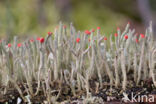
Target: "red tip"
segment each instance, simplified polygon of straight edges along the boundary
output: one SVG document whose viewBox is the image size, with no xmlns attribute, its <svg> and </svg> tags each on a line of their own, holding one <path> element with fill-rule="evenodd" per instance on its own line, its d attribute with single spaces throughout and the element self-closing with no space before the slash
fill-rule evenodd
<svg viewBox="0 0 156 104">
<path fill-rule="evenodd" d="M 9 49 L 11 46 L 10 42 L 8 45 Z"/>
<path fill-rule="evenodd" d="M 22 45 L 23 44 L 19 43 L 18 42 L 17 47 L 21 47 Z"/>
<path fill-rule="evenodd" d="M 107 40 L 107 37 L 104 37 L 104 40 Z"/>
<path fill-rule="evenodd" d="M 121 30 L 119 29 L 121 28 L 117 27 L 117 31 Z"/>
<path fill-rule="evenodd" d="M 65 30 L 67 26 L 65 25 L 63 27 Z"/>
<path fill-rule="evenodd" d="M 44 38 L 40 38 L 40 43 L 43 43 L 44 42 Z"/>
<path fill-rule="evenodd" d="M 92 29 L 92 32 L 95 32 L 95 29 Z"/>
<path fill-rule="evenodd" d="M 40 40 L 40 37 L 38 37 L 37 40 Z"/>
<path fill-rule="evenodd" d="M 140 34 L 141 38 L 145 38 L 145 35 L 144 34 Z"/>
<path fill-rule="evenodd" d="M 30 39 L 30 42 L 34 42 L 34 39 Z"/>
<path fill-rule="evenodd" d="M 80 42 L 80 38 L 77 38 L 76 41 L 78 44 Z"/>
<path fill-rule="evenodd" d="M 128 39 L 128 35 L 125 35 L 124 38 L 127 39 Z"/>
<path fill-rule="evenodd" d="M 56 26 L 56 29 L 58 29 L 58 26 Z"/>
<path fill-rule="evenodd" d="M 129 20 L 128 23 L 129 24 L 130 24 Z"/>
<path fill-rule="evenodd" d="M 91 40 L 89 37 L 88 41 L 90 42 Z"/>
<path fill-rule="evenodd" d="M 49 37 L 51 34 L 52 36 L 52 32 L 48 32 Z"/>
<path fill-rule="evenodd" d="M 138 36 L 138 33 L 134 34 L 137 36 Z"/>
<path fill-rule="evenodd" d="M 102 28 L 98 27 L 96 28 L 99 30 Z"/>
<path fill-rule="evenodd" d="M 136 43 L 140 42 L 138 41 L 140 40 L 136 39 Z"/>
<path fill-rule="evenodd" d="M 116 33 L 113 35 L 116 37 L 119 35 Z"/>
<path fill-rule="evenodd" d="M 91 32 L 87 30 L 86 29 L 85 34 L 90 35 L 91 33 Z"/>
</svg>

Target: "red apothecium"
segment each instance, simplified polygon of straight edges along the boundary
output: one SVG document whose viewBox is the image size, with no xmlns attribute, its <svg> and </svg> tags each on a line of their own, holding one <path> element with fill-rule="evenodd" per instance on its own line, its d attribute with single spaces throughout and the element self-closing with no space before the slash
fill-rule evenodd
<svg viewBox="0 0 156 104">
<path fill-rule="evenodd" d="M 30 39 L 30 42 L 34 42 L 34 39 Z"/>
<path fill-rule="evenodd" d="M 43 43 L 44 42 L 44 38 L 42 36 L 40 39 L 40 43 Z"/>
<path fill-rule="evenodd" d="M 96 28 L 99 30 L 102 28 L 98 27 Z"/>
<path fill-rule="evenodd" d="M 136 43 L 140 42 L 138 41 L 140 40 L 136 39 Z"/>
<path fill-rule="evenodd" d="M 77 38 L 76 41 L 78 44 L 80 42 L 80 38 Z"/>
<path fill-rule="evenodd" d="M 9 49 L 11 46 L 10 42 L 8 45 Z"/>
<path fill-rule="evenodd" d="M 124 38 L 127 39 L 128 39 L 128 35 L 125 35 Z"/>
<path fill-rule="evenodd" d="M 95 32 L 95 29 L 92 29 L 92 32 Z"/>
<path fill-rule="evenodd" d="M 86 29 L 85 34 L 90 35 L 91 33 L 91 32 L 87 30 Z"/>
<path fill-rule="evenodd" d="M 107 37 L 104 37 L 104 40 L 107 40 Z"/>
<path fill-rule="evenodd" d="M 65 25 L 63 27 L 65 30 L 67 26 Z"/>
<path fill-rule="evenodd" d="M 113 35 L 116 37 L 119 35 L 116 33 Z"/>
<path fill-rule="evenodd" d="M 19 43 L 18 42 L 17 47 L 21 47 L 22 45 L 23 44 Z"/>
<path fill-rule="evenodd" d="M 35 40 L 39 40 L 40 42 L 40 37 L 39 37 Z"/>
<path fill-rule="evenodd" d="M 145 35 L 144 34 L 140 34 L 141 38 L 145 38 Z"/>
<path fill-rule="evenodd" d="M 49 37 L 51 34 L 52 36 L 52 32 L 48 32 Z"/>
</svg>

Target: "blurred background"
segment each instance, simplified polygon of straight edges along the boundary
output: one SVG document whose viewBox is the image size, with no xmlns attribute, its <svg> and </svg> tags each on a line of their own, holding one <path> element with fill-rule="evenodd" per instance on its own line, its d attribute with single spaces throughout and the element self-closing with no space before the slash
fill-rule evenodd
<svg viewBox="0 0 156 104">
<path fill-rule="evenodd" d="M 103 34 L 109 35 L 111 33 L 115 32 L 117 27 L 120 27 L 122 30 L 129 21 L 131 25 L 131 28 L 136 28 L 137 33 L 142 32 L 144 32 L 144 29 L 148 24 L 151 19 L 155 25 L 156 17 L 156 0 L 0 0 L 0 38 L 9 38 L 9 40 L 11 40 L 13 36 L 17 35 L 20 36 L 33 36 L 31 35 L 44 36 L 49 31 L 53 32 L 54 28 L 58 25 L 59 21 L 61 21 L 67 25 L 68 28 L 70 26 L 68 25 L 72 22 L 78 31 L 79 30 L 83 31 L 86 29 L 90 29 L 95 28 L 98 26 L 100 26 Z M 156 27 L 156 25 L 153 26 Z"/>
</svg>

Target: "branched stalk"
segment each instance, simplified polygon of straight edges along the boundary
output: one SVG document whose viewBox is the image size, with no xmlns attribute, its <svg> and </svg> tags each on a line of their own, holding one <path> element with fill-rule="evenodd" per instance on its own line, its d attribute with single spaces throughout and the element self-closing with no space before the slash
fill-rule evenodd
<svg viewBox="0 0 156 104">
<path fill-rule="evenodd" d="M 122 87 L 124 91 L 126 89 L 127 81 L 127 76 L 125 64 L 125 58 L 123 50 L 121 53 L 121 66 L 123 77 Z"/>
</svg>

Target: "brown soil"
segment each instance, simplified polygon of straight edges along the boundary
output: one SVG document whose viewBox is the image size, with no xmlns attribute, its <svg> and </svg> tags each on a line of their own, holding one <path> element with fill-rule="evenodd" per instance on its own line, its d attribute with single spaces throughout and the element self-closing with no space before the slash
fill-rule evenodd
<svg viewBox="0 0 156 104">
<path fill-rule="evenodd" d="M 127 93 L 129 98 L 132 91 L 134 94 L 145 95 L 149 95 L 151 94 L 155 96 L 155 102 L 156 100 L 156 90 L 153 86 L 152 80 L 151 78 L 144 81 L 142 81 L 140 85 L 141 86 L 136 86 L 134 82 L 129 82 L 128 86 L 126 91 L 123 91 L 121 86 L 120 86 L 117 88 L 116 89 L 113 85 L 111 89 L 110 86 L 108 83 L 103 83 L 103 88 L 99 88 L 96 83 L 98 82 L 95 80 L 90 80 L 90 91 L 93 97 L 96 97 L 102 99 L 105 104 L 156 104 L 156 102 L 154 103 L 147 103 L 149 102 L 141 103 L 132 103 L 128 102 L 126 103 L 122 101 L 123 96 L 123 92 Z M 69 85 L 63 83 L 62 85 L 61 83 L 61 94 L 57 100 L 57 102 L 64 102 L 64 101 L 68 102 L 63 104 L 82 104 L 82 96 L 85 96 L 86 94 L 86 93 L 85 89 L 80 91 L 76 90 L 76 96 L 73 95 L 69 86 Z M 7 102 L 10 104 L 16 104 L 18 96 L 19 97 L 21 98 L 17 90 L 13 88 L 9 88 L 9 90 L 7 90 L 6 94 L 2 94 L 0 91 L 0 103 L 2 104 L 6 102 Z M 43 103 L 46 99 L 46 98 L 41 90 L 38 95 L 33 97 L 31 100 L 33 103 L 34 104 L 43 104 Z M 57 91 L 59 88 L 59 84 L 58 82 L 54 82 L 54 83 L 51 87 L 51 88 L 56 90 L 56 92 L 54 92 L 51 94 L 56 96 L 59 92 Z M 22 90 L 24 95 L 26 95 L 26 92 L 23 86 L 21 84 L 20 86 Z M 5 87 L 1 87 L 0 89 L 1 91 L 4 90 Z M 36 85 L 38 84 L 34 84 L 33 87 L 36 88 Z M 23 101 L 21 104 L 25 104 Z M 35 89 L 34 90 L 35 92 Z"/>
</svg>

